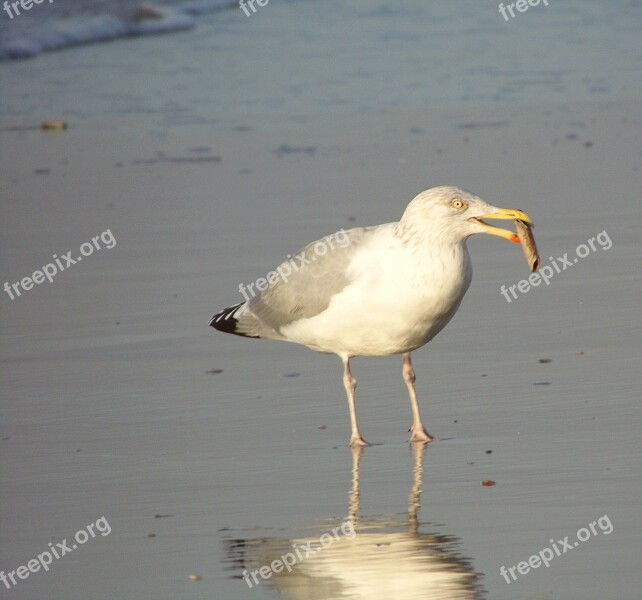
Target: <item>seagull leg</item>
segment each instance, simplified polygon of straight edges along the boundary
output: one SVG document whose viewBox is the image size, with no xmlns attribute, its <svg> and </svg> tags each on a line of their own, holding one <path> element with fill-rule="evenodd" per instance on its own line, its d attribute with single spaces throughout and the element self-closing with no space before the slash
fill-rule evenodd
<svg viewBox="0 0 642 600">
<path fill-rule="evenodd" d="M 343 381 L 348 400 L 351 423 L 351 438 L 349 444 L 351 448 L 369 446 L 368 442 L 364 440 L 358 428 L 355 401 L 355 390 L 357 385 L 357 381 L 351 374 L 349 363 L 350 356 L 342 356 L 341 358 L 344 366 Z"/>
<path fill-rule="evenodd" d="M 413 417 L 413 424 L 410 430 L 411 433 L 410 442 L 428 442 L 434 439 L 426 430 L 422 422 L 419 410 L 414 383 L 416 379 L 416 376 L 412 365 L 410 352 L 402 354 L 403 362 L 403 374 L 404 380 L 407 386 L 410 398 Z"/>
</svg>

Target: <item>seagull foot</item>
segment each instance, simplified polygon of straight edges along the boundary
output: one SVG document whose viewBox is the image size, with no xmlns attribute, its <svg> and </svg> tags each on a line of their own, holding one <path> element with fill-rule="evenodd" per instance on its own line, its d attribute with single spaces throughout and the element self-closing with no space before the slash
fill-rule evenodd
<svg viewBox="0 0 642 600">
<path fill-rule="evenodd" d="M 423 426 L 416 428 L 413 426 L 409 431 L 411 432 L 411 436 L 408 442 L 420 442 L 427 443 L 437 438 L 429 434 Z"/>
<path fill-rule="evenodd" d="M 352 448 L 360 448 L 364 447 L 371 446 L 371 444 L 364 440 L 360 435 L 356 436 L 353 435 L 350 440 L 348 446 Z"/>
</svg>

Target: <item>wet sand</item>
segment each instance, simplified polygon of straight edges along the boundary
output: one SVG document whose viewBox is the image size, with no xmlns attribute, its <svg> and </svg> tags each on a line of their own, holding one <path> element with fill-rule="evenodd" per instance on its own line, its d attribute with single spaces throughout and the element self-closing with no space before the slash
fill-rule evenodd
<svg viewBox="0 0 642 600">
<path fill-rule="evenodd" d="M 634 598 L 639 582 L 639 277 L 639 119 L 636 103 L 499 110 L 390 112 L 339 123 L 330 121 L 267 132 L 259 121 L 212 136 L 191 126 L 162 141 L 134 127 L 99 131 L 72 126 L 65 133 L 5 132 L 13 150 L 8 195 L 4 200 L 2 240 L 6 279 L 15 281 L 109 228 L 117 241 L 12 301 L 3 297 L 2 522 L 2 570 L 11 570 L 104 515 L 113 530 L 54 562 L 49 573 L 34 573 L 10 591 L 15 598 L 273 598 L 287 577 L 249 588 L 240 576 L 262 556 L 278 556 L 284 540 L 317 538 L 347 517 L 354 471 L 339 360 L 283 343 L 247 340 L 216 333 L 206 326 L 211 312 L 239 300 L 238 284 L 252 282 L 304 243 L 341 228 L 396 220 L 413 194 L 434 184 L 454 183 L 469 187 L 494 204 L 520 207 L 533 215 L 543 265 L 605 230 L 612 242 L 508 304 L 498 289 L 529 276 L 519 245 L 479 236 L 469 241 L 475 271 L 472 285 L 456 318 L 431 344 L 414 354 L 420 399 L 429 430 L 444 439 L 428 446 L 422 464 L 421 504 L 415 533 L 408 533 L 408 503 L 417 462 L 405 441 L 410 414 L 398 358 L 354 360 L 363 432 L 377 446 L 366 448 L 360 462 L 361 522 L 383 535 L 391 565 L 409 555 L 448 565 L 436 575 L 455 577 L 451 591 L 431 596 L 409 586 L 407 598 Z M 498 570 L 513 565 L 607 514 L 614 528 L 508 585 Z M 336 547 L 316 568 L 298 577 L 320 577 L 312 598 L 332 598 L 350 562 Z M 221 161 L 167 161 L 163 157 L 221 156 Z M 315 148 L 314 152 L 276 152 L 283 145 Z M 359 580 L 367 581 L 368 569 L 360 563 Z M 387 572 L 372 569 L 374 581 Z"/>
</svg>

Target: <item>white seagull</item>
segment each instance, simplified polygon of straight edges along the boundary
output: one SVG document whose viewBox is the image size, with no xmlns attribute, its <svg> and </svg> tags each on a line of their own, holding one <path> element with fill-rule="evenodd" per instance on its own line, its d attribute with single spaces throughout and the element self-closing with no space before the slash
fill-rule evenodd
<svg viewBox="0 0 642 600">
<path fill-rule="evenodd" d="M 446 326 L 458 309 L 472 279 L 472 267 L 466 244 L 467 237 L 477 233 L 488 233 L 519 243 L 517 233 L 486 224 L 482 219 L 522 220 L 532 226 L 532 219 L 520 210 L 494 207 L 473 194 L 457 187 L 441 186 L 421 192 L 409 204 L 398 222 L 337 232 L 334 237 L 347 243 L 332 243 L 333 235 L 309 244 L 297 254 L 300 264 L 289 258 L 263 280 L 263 290 L 244 302 L 229 307 L 212 316 L 209 325 L 220 331 L 242 336 L 294 342 L 320 352 L 337 354 L 343 362 L 343 381 L 348 400 L 351 423 L 350 447 L 368 446 L 359 430 L 355 405 L 356 380 L 351 374 L 350 359 L 355 356 L 384 356 L 401 354 L 403 362 L 403 376 L 409 393 L 413 417 L 410 442 L 426 442 L 433 439 L 422 423 L 414 385 L 415 377 L 410 353 L 426 344 Z"/>
</svg>

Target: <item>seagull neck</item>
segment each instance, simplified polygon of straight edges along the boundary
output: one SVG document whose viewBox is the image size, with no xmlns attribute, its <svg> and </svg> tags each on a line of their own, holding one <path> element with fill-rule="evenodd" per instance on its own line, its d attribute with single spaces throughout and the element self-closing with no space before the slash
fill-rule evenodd
<svg viewBox="0 0 642 600">
<path fill-rule="evenodd" d="M 441 251 L 446 248 L 450 248 L 456 253 L 458 249 L 465 251 L 465 241 L 453 235 L 451 230 L 445 226 L 442 227 L 437 224 L 433 223 L 431 227 L 427 227 L 423 226 L 419 227 L 411 221 L 402 219 L 397 224 L 394 234 L 404 247 L 411 248 L 416 251 L 425 251 L 433 254 L 437 248 Z"/>
</svg>

